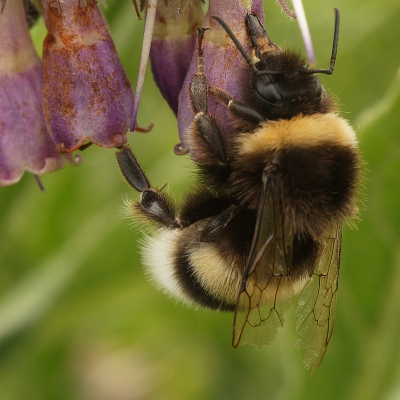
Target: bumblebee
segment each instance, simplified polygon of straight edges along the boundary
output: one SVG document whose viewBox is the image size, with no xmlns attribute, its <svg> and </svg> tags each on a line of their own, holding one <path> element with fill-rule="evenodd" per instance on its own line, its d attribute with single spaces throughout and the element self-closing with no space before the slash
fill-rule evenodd
<svg viewBox="0 0 400 400">
<path fill-rule="evenodd" d="M 127 182 L 141 194 L 140 200 L 128 204 L 129 211 L 137 219 L 157 226 L 157 232 L 147 238 L 143 251 L 143 261 L 157 285 L 171 295 L 189 303 L 210 309 L 234 312 L 232 346 L 248 343 L 258 346 L 270 343 L 284 322 L 284 315 L 296 299 L 297 330 L 299 334 L 298 347 L 305 349 L 304 364 L 315 371 L 321 362 L 332 335 L 336 309 L 343 223 L 352 221 L 359 211 L 356 202 L 360 178 L 360 159 L 355 132 L 348 123 L 337 114 L 335 103 L 319 82 L 316 73 L 332 74 L 336 59 L 339 30 L 339 10 L 335 8 L 335 29 L 330 67 L 326 69 L 310 69 L 298 53 L 283 49 L 273 43 L 256 15 L 248 14 L 245 21 L 252 49 L 249 55 L 225 22 L 217 16 L 213 17 L 225 30 L 243 56 L 252 72 L 251 82 L 243 82 L 250 94 L 248 102 L 239 102 L 217 87 L 208 86 L 203 64 L 202 43 L 206 29 L 199 29 L 198 73 L 194 74 L 189 88 L 191 105 L 195 115 L 189 134 L 190 152 L 195 151 L 198 177 L 196 188 L 187 193 L 178 207 L 164 190 L 153 187 L 130 149 L 124 146 L 117 154 L 119 166 Z M 222 139 L 217 123 L 207 109 L 208 94 L 227 106 L 232 123 L 232 134 L 227 141 Z"/>
</svg>

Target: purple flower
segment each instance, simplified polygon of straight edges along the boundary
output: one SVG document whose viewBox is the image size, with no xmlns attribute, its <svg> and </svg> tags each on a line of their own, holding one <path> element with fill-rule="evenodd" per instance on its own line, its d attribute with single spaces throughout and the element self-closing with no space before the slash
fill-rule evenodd
<svg viewBox="0 0 400 400">
<path fill-rule="evenodd" d="M 57 150 L 62 153 L 74 151 L 88 141 L 103 147 L 119 147 L 127 142 L 126 132 L 130 124 L 133 107 L 133 94 L 130 83 L 119 60 L 105 21 L 95 0 L 71 0 L 65 1 L 43 0 L 45 22 L 48 32 L 44 42 L 43 57 L 44 78 L 43 83 L 43 105 L 47 126 L 57 146 Z"/>
<path fill-rule="evenodd" d="M 24 5 L 22 0 L 14 0 L 6 2 L 2 0 L 0 5 L 4 12 L 0 16 L 0 113 L 0 186 L 6 186 L 18 182 L 21 178 L 25 170 L 35 174 L 41 174 L 53 171 L 63 167 L 64 161 L 60 155 L 56 152 L 55 145 L 47 131 L 43 114 L 41 100 L 42 66 L 33 46 L 26 21 Z"/>
<path fill-rule="evenodd" d="M 237 100 L 244 101 L 244 87 L 243 82 L 250 82 L 252 71 L 235 45 L 218 22 L 211 18 L 214 14 L 227 22 L 238 39 L 246 50 L 250 49 L 247 30 L 245 24 L 246 13 L 255 12 L 262 22 L 263 18 L 262 0 L 254 0 L 250 9 L 246 9 L 240 0 L 210 0 L 210 5 L 203 26 L 211 29 L 206 31 L 203 43 L 203 51 L 205 72 L 209 86 L 215 86 L 228 93 Z M 190 106 L 189 93 L 189 86 L 193 76 L 197 71 L 197 46 L 179 97 L 178 120 L 179 132 L 182 150 L 188 149 L 188 132 L 195 116 Z M 217 102 L 212 96 L 208 96 L 208 109 L 218 123 L 222 138 L 226 140 L 230 134 L 227 106 Z M 196 162 L 196 154 L 191 151 L 191 156 Z"/>
<path fill-rule="evenodd" d="M 176 115 L 178 114 L 178 98 L 191 62 L 196 43 L 197 32 L 196 28 L 202 26 L 204 18 L 204 13 L 201 6 L 202 0 L 195 0 L 182 8 L 182 0 L 170 0 L 167 2 L 163 0 L 159 0 L 157 8 L 153 35 L 150 54 L 151 64 L 154 79 L 164 97 Z"/>
</svg>

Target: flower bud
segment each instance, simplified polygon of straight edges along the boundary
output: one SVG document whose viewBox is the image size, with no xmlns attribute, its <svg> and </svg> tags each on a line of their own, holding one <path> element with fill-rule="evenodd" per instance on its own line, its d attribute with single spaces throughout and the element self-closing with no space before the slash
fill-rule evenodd
<svg viewBox="0 0 400 400">
<path fill-rule="evenodd" d="M 0 186 L 10 185 L 19 181 L 25 170 L 37 174 L 41 174 L 53 171 L 60 168 L 64 165 L 62 158 L 55 150 L 55 145 L 47 131 L 41 103 L 42 68 L 40 60 L 35 51 L 29 32 L 22 0 L 14 0 L 6 2 L 2 1 L 3 12 L 0 16 L 0 69 Z"/>
<path fill-rule="evenodd" d="M 202 0 L 194 0 L 182 8 L 182 0 L 169 0 L 168 2 L 160 0 L 157 6 L 156 16 L 150 54 L 152 72 L 155 80 L 163 96 L 166 100 L 176 116 L 178 112 L 178 97 L 181 90 L 194 53 L 197 34 L 197 27 L 202 26 L 204 18 L 204 13 L 201 6 Z"/>
<path fill-rule="evenodd" d="M 72 152 L 88 141 L 103 147 L 119 147 L 126 143 L 126 132 L 130 124 L 133 107 L 133 94 L 130 83 L 119 60 L 105 21 L 95 0 L 71 0 L 65 1 L 43 0 L 43 9 L 45 21 L 48 32 L 44 42 L 43 55 L 44 78 L 43 85 L 43 106 L 47 125 L 59 152 Z"/>
<path fill-rule="evenodd" d="M 217 87 L 226 92 L 235 99 L 241 101 L 245 101 L 245 91 L 250 84 L 252 71 L 233 42 L 219 23 L 212 18 L 213 14 L 226 22 L 246 51 L 251 48 L 245 23 L 246 14 L 254 11 L 263 22 L 262 0 L 254 0 L 250 8 L 245 8 L 241 0 L 210 0 L 210 5 L 203 24 L 204 28 L 210 28 L 206 32 L 202 43 L 204 63 L 204 69 L 208 85 Z M 193 76 L 197 72 L 198 58 L 197 60 L 197 45 L 188 72 L 179 96 L 178 121 L 180 139 L 183 151 L 188 148 L 188 132 L 195 116 L 190 106 L 189 91 L 189 86 Z M 213 96 L 208 95 L 208 111 L 218 123 L 219 130 L 224 141 L 228 139 L 230 132 L 228 113 L 226 105 L 219 103 Z M 196 162 L 196 154 L 191 151 L 191 156 Z"/>
</svg>

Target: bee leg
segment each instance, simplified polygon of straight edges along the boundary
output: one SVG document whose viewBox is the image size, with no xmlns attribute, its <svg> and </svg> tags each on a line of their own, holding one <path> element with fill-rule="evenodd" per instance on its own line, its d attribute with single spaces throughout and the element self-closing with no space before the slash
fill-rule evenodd
<svg viewBox="0 0 400 400">
<path fill-rule="evenodd" d="M 255 54 L 257 58 L 260 58 L 260 54 L 266 51 L 272 47 L 278 47 L 270 40 L 269 36 L 259 18 L 254 14 L 248 14 L 245 21 L 249 36 L 251 42 L 254 49 Z"/>
<path fill-rule="evenodd" d="M 180 228 L 181 224 L 175 215 L 175 208 L 171 199 L 161 190 L 156 189 L 151 186 L 143 170 L 129 147 L 125 146 L 116 153 L 117 160 L 120 170 L 128 184 L 141 193 L 140 201 L 134 204 L 134 211 L 153 222 L 162 227 L 172 229 Z"/>
<path fill-rule="evenodd" d="M 216 99 L 220 102 L 226 105 L 231 112 L 237 117 L 247 122 L 256 124 L 257 125 L 265 120 L 265 118 L 255 110 L 249 106 L 242 102 L 233 99 L 229 94 L 222 90 L 218 88 L 214 87 L 209 87 L 209 92 L 213 94 Z"/>
<path fill-rule="evenodd" d="M 198 133 L 198 137 L 210 151 L 204 153 L 213 154 L 217 160 L 215 161 L 210 160 L 211 164 L 214 163 L 218 165 L 226 165 L 227 161 L 225 150 L 221 135 L 217 125 L 211 116 L 208 112 L 208 89 L 207 79 L 204 70 L 202 43 L 204 37 L 204 33 L 207 29 L 201 28 L 203 29 L 198 29 L 198 72 L 193 75 L 189 88 L 189 95 L 192 109 L 196 115 L 194 121 L 194 132 Z"/>
</svg>

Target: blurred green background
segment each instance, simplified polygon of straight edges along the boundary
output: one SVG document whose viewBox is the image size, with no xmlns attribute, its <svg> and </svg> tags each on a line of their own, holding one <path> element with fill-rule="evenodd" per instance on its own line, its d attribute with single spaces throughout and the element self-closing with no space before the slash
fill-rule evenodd
<svg viewBox="0 0 400 400">
<path fill-rule="evenodd" d="M 400 2 L 396 0 L 304 0 L 319 67 L 328 67 L 333 31 L 333 6 L 339 7 L 342 15 L 338 59 L 333 77 L 321 77 L 326 87 L 338 96 L 343 114 L 356 128 L 364 158 L 368 163 L 367 206 L 357 230 L 345 229 L 338 305 L 335 331 L 323 363 L 313 378 L 302 366 L 302 352 L 295 347 L 296 333 L 291 319 L 272 344 L 259 350 L 247 345 L 236 350 L 231 347 L 232 315 L 195 310 L 176 304 L 158 291 L 146 280 L 140 265 L 138 247 L 142 234 L 121 217 L 120 210 L 124 198 L 136 199 L 137 195 L 122 180 L 115 161 L 114 150 L 91 147 L 83 152 L 84 162 L 80 167 L 67 166 L 64 170 L 41 177 L 47 191 L 41 194 L 31 174 L 25 174 L 20 183 L 0 190 L 0 400 L 52 399 L 115 400 L 158 399 L 271 399 L 275 400 L 320 399 L 400 399 L 400 22 Z M 160 186 L 166 182 L 178 198 L 192 180 L 190 161 L 173 155 L 173 146 L 178 142 L 176 120 L 158 92 L 148 73 L 139 112 L 139 123 L 143 126 L 154 123 L 154 130 L 146 136 L 135 132 L 128 140 L 152 181 Z M 130 0 L 109 1 L 105 11 L 120 57 L 135 87 L 143 25 L 136 17 Z M 304 50 L 297 24 L 283 15 L 273 0 L 265 1 L 266 27 L 274 42 Z M 39 50 L 45 31 L 42 21 L 32 30 Z"/>
</svg>

